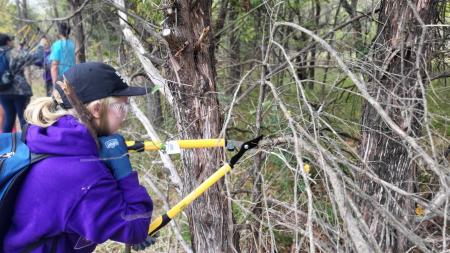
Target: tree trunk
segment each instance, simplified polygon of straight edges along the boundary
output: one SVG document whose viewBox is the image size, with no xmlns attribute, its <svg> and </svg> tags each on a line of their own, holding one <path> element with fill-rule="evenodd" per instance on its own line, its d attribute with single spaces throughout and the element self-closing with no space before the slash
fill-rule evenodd
<svg viewBox="0 0 450 253">
<path fill-rule="evenodd" d="M 230 45 L 229 49 L 230 65 L 229 82 L 231 82 L 230 86 L 226 88 L 226 94 L 230 96 L 234 93 L 234 87 L 236 87 L 240 80 L 241 73 L 240 56 L 240 40 L 238 30 L 233 30 L 235 29 L 235 25 L 229 28 L 234 31 L 229 34 L 229 41 Z M 229 18 L 229 22 L 235 22 L 238 16 L 238 9 L 237 4 L 232 1 L 230 5 Z"/>
<path fill-rule="evenodd" d="M 15 0 L 18 13 L 19 18 L 24 19 L 28 19 L 27 0 Z"/>
<path fill-rule="evenodd" d="M 21 1 L 19 0 L 15 0 L 16 7 L 17 9 L 17 13 L 19 18 L 22 17 L 21 12 Z"/>
<path fill-rule="evenodd" d="M 263 226 L 261 222 L 264 219 L 262 213 L 263 215 L 263 175 L 261 169 L 265 157 L 262 152 L 258 152 L 254 158 L 254 162 L 252 174 L 254 175 L 253 181 L 252 198 L 252 202 L 254 203 L 254 207 L 252 208 L 252 212 L 255 218 L 251 227 L 253 235 L 253 240 L 249 241 L 255 245 L 252 247 L 250 252 L 255 253 L 267 252 L 269 249 L 264 247 L 261 232 L 263 230 Z M 258 101 L 258 105 L 256 113 L 255 131 L 255 135 L 258 136 L 261 134 L 261 130 L 263 119 L 263 105 L 266 95 L 266 85 L 261 85 L 260 88 Z M 261 77 L 261 81 L 266 80 L 266 76 L 264 72 Z"/>
<path fill-rule="evenodd" d="M 23 18 L 28 19 L 28 7 L 27 0 L 22 0 L 22 12 Z"/>
<path fill-rule="evenodd" d="M 296 73 L 299 79 L 301 80 L 305 80 L 309 78 L 308 67 L 307 69 L 308 61 L 308 52 L 303 52 L 305 53 L 297 54 L 299 55 L 295 58 L 295 62 L 298 67 Z M 304 33 L 299 34 L 301 35 L 294 35 L 294 37 L 299 43 L 301 46 L 297 49 L 300 51 L 302 47 L 303 47 L 308 44 L 308 36 Z M 305 18 L 301 16 L 301 12 L 297 15 L 299 24 L 306 22 L 307 19 L 308 21 L 308 17 Z"/>
<path fill-rule="evenodd" d="M 229 5 L 229 0 L 224 0 L 220 2 L 220 6 L 219 13 L 218 17 L 214 26 L 213 29 L 216 33 L 214 40 L 216 48 L 220 42 L 221 36 L 225 34 L 225 32 L 221 30 L 224 28 L 226 18 L 227 18 L 228 7 Z"/>
<path fill-rule="evenodd" d="M 165 10 L 166 19 L 165 28 L 162 33 L 169 45 L 172 55 L 168 79 L 174 81 L 170 83 L 170 88 L 174 96 L 174 111 L 180 138 L 185 139 L 218 138 L 221 126 L 221 119 L 219 113 L 219 105 L 215 80 L 216 73 L 215 69 L 213 32 L 211 30 L 211 0 L 205 0 L 189 1 L 185 0 L 177 0 Z M 195 201 L 187 210 L 193 248 L 194 252 L 233 252 L 233 223 L 230 217 L 223 181 L 220 181 L 209 189 L 204 195 Z M 186 194 L 196 187 L 205 179 L 218 169 L 223 158 L 223 153 L 221 149 L 194 149 L 182 151 L 184 189 Z"/>
<path fill-rule="evenodd" d="M 352 27 L 354 31 L 354 35 L 353 36 L 355 40 L 353 45 L 356 50 L 356 55 L 358 56 L 362 56 L 364 55 L 364 51 L 366 47 L 364 44 L 362 29 L 362 27 L 361 23 L 359 19 L 356 20 L 352 22 Z M 355 18 L 357 15 L 357 6 L 358 0 L 352 0 L 351 4 L 346 1 L 348 0 L 341 0 L 341 3 L 344 8 L 351 18 Z"/>
<path fill-rule="evenodd" d="M 423 30 L 408 4 L 408 0 L 382 0 L 381 5 L 378 32 L 374 46 L 374 70 L 375 76 L 368 87 L 370 94 L 380 102 L 384 109 L 397 124 L 412 137 L 419 137 L 421 130 L 421 121 L 423 117 L 423 96 L 419 82 L 418 75 L 424 76 L 424 71 L 430 68 L 430 42 L 433 35 L 428 32 L 425 37 L 425 43 L 421 44 L 421 35 Z M 366 102 L 363 109 L 362 121 L 362 141 L 359 152 L 367 168 L 384 180 L 408 192 L 413 192 L 414 184 L 416 180 L 415 168 L 410 149 L 383 121 L 373 108 Z M 408 247 L 415 242 L 408 242 L 405 236 L 384 219 L 372 206 L 368 201 L 361 201 L 362 215 L 384 252 L 406 252 Z M 360 186 L 367 194 L 373 197 L 372 201 L 376 202 L 381 205 L 407 227 L 412 228 L 415 208 L 412 200 L 401 196 L 377 184 L 362 176 L 360 180 Z M 434 23 L 436 16 L 436 0 L 424 1 L 411 1 L 425 24 Z M 416 66 L 416 58 L 421 59 L 420 66 Z"/>
<path fill-rule="evenodd" d="M 316 54 L 317 48 L 315 44 L 314 44 L 311 49 L 311 58 L 309 62 L 308 74 L 308 78 L 311 80 L 315 80 L 315 74 Z M 314 2 L 312 8 L 312 15 L 314 18 L 314 30 L 318 30 L 320 25 L 321 7 L 319 0 L 314 0 Z M 314 81 L 310 81 L 306 84 L 309 89 L 313 89 L 314 87 Z"/>
<path fill-rule="evenodd" d="M 57 18 L 59 17 L 58 7 L 57 2 L 57 0 L 52 0 L 52 2 L 51 3 L 54 14 L 54 17 Z"/>
<path fill-rule="evenodd" d="M 74 38 L 76 43 L 76 63 L 82 63 L 86 61 L 85 46 L 85 40 L 83 24 L 83 20 L 81 12 L 80 12 L 75 15 L 74 15 L 72 19 L 73 35 Z M 82 5 L 83 1 L 81 0 L 69 0 L 70 6 L 71 4 L 71 9 L 73 12 L 77 10 Z"/>
<path fill-rule="evenodd" d="M 15 0 L 17 10 L 17 14 L 20 19 L 27 19 L 28 15 L 27 5 L 27 1 L 25 0 Z M 21 28 L 28 24 L 22 21 L 18 21 L 16 26 L 17 30 L 21 30 Z M 27 41 L 27 38 L 25 37 L 24 36 L 20 42 Z M 28 35 L 27 37 L 29 37 Z"/>
</svg>

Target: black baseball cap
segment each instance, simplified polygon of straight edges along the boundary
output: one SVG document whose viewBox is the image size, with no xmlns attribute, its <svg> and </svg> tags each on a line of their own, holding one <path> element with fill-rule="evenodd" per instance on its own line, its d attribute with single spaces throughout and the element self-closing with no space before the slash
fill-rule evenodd
<svg viewBox="0 0 450 253">
<path fill-rule="evenodd" d="M 82 103 L 88 103 L 100 99 L 108 97 L 127 96 L 138 96 L 147 94 L 147 89 L 143 87 L 139 87 L 129 86 L 119 72 L 111 66 L 100 62 L 89 62 L 85 63 L 76 64 L 64 73 L 64 77 L 75 91 L 78 97 Z M 71 104 L 68 101 L 59 85 L 55 85 L 63 100 L 63 107 L 66 109 L 72 108 Z"/>
</svg>

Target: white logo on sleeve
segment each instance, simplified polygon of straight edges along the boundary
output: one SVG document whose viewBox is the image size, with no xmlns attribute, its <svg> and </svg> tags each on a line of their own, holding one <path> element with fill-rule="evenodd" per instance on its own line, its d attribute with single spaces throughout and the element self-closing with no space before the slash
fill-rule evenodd
<svg viewBox="0 0 450 253">
<path fill-rule="evenodd" d="M 120 145 L 119 144 L 119 143 L 117 139 L 111 139 L 105 142 L 105 147 L 108 149 L 112 149 Z"/>
</svg>

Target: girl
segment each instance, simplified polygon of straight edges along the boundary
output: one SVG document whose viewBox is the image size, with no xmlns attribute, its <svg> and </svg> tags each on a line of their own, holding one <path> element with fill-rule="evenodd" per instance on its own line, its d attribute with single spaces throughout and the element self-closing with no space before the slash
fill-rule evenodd
<svg viewBox="0 0 450 253">
<path fill-rule="evenodd" d="M 47 158 L 33 165 L 23 183 L 17 197 L 11 226 L 4 239 L 3 252 L 13 253 L 18 252 L 37 252 L 41 253 L 56 252 L 92 252 L 97 245 L 109 239 L 130 244 L 138 244 L 144 242 L 147 236 L 153 206 L 152 201 L 145 188 L 139 185 L 137 174 L 132 170 L 123 136 L 116 134 L 126 116 L 128 108 L 128 96 L 144 95 L 146 91 L 142 88 L 128 86 L 114 68 L 105 64 L 90 62 L 76 65 L 66 72 L 64 77 L 74 90 L 91 115 L 91 125 L 99 136 L 92 136 L 87 127 L 79 121 L 75 112 L 61 88 L 57 85 L 51 97 L 39 98 L 30 103 L 25 112 L 26 119 L 30 125 L 27 130 L 26 141 L 32 153 L 47 154 Z"/>
<path fill-rule="evenodd" d="M 50 67 L 49 57 L 51 53 L 51 44 L 48 38 L 44 37 L 43 37 L 40 42 L 39 48 L 40 46 L 43 53 L 39 60 L 34 64 L 42 68 L 43 68 L 43 78 L 45 85 L 46 91 L 46 95 L 50 97 L 53 89 L 53 86 Z"/>
<path fill-rule="evenodd" d="M 51 77 L 54 85 L 57 80 L 61 78 L 66 71 L 75 65 L 76 60 L 75 59 L 76 54 L 75 49 L 75 43 L 69 38 L 70 30 L 71 30 L 68 24 L 64 22 L 58 24 L 58 34 L 59 40 L 55 41 L 51 48 L 51 53 L 48 58 L 51 63 Z"/>
<path fill-rule="evenodd" d="M 13 51 L 14 43 L 11 37 L 5 34 L 0 34 L 0 54 L 5 54 L 9 67 L 9 72 L 13 74 L 12 86 L 7 89 L 0 91 L 0 104 L 3 108 L 4 112 L 4 121 L 2 126 L 2 130 L 4 133 L 12 131 L 16 121 L 16 116 L 18 117 L 22 128 L 25 123 L 23 115 L 24 110 L 29 101 L 29 100 L 32 95 L 32 90 L 24 75 L 24 68 L 35 63 L 42 53 L 38 50 L 33 54 L 22 51 Z"/>
</svg>

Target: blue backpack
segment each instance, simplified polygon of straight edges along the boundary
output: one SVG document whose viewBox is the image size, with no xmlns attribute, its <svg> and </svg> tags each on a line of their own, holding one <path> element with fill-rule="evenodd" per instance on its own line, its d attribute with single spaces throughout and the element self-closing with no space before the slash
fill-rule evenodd
<svg viewBox="0 0 450 253">
<path fill-rule="evenodd" d="M 4 238 L 9 228 L 17 194 L 21 184 L 32 164 L 42 160 L 49 155 L 37 154 L 31 153 L 23 138 L 21 133 L 4 133 L 0 135 L 0 213 L 0 252 L 2 251 Z M 24 129 L 24 133 L 26 133 L 26 126 Z"/>
</svg>

